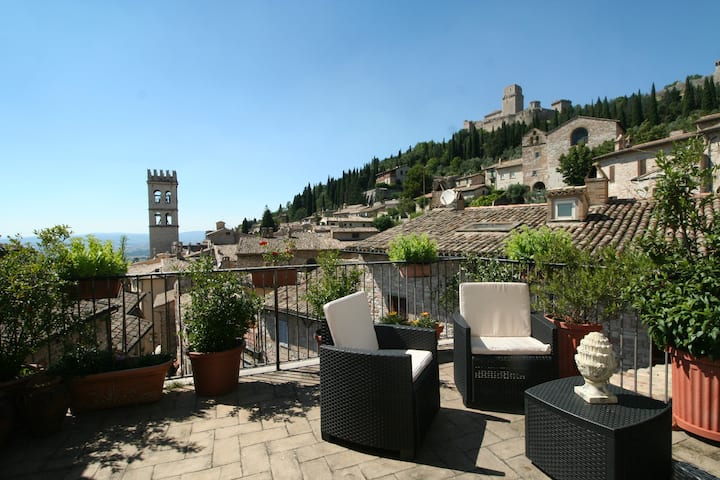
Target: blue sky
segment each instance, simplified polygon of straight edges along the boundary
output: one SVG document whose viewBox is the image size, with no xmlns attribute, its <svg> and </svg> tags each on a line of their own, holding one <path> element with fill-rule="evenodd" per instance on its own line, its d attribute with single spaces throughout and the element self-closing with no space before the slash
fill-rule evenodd
<svg viewBox="0 0 720 480">
<path fill-rule="evenodd" d="M 501 107 L 502 88 L 514 82 L 522 86 L 526 104 L 537 99 L 546 107 L 561 97 L 582 105 L 598 98 L 648 92 L 653 81 L 658 89 L 689 74 L 711 74 L 720 55 L 718 28 L 720 1 L 695 1 L 692 8 L 670 1 L 537 2 L 473 1 L 292 1 L 0 0 L 0 235 L 31 234 L 33 230 L 62 223 L 70 225 L 75 233 L 106 232 L 147 233 L 146 170 L 177 170 L 180 231 L 212 229 L 218 219 L 237 226 L 245 218 L 261 217 L 265 204 L 274 210 L 304 188 L 362 166 L 376 156 L 381 159 L 422 141 L 448 139 L 468 119 L 478 119 Z"/>
</svg>

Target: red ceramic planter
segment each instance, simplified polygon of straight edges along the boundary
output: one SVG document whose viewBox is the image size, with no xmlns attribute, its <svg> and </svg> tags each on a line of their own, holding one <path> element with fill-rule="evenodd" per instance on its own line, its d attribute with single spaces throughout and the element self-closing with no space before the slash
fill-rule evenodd
<svg viewBox="0 0 720 480">
<path fill-rule="evenodd" d="M 155 402 L 161 399 L 163 392 L 164 381 L 172 360 L 158 365 L 88 375 L 72 379 L 69 386 L 70 394 L 70 407 L 73 413 L 130 405 Z"/>
<path fill-rule="evenodd" d="M 557 320 L 549 317 L 546 317 L 554 323 L 558 328 L 558 373 L 560 378 L 580 375 L 575 362 L 575 354 L 582 338 L 589 333 L 602 331 L 602 325 L 596 324 L 575 324 Z"/>
<path fill-rule="evenodd" d="M 256 288 L 263 288 L 279 286 L 293 285 L 297 283 L 297 269 L 291 268 L 286 269 L 260 270 L 251 272 L 253 284 Z M 275 276 L 277 273 L 277 283 L 275 283 Z"/>
<path fill-rule="evenodd" d="M 431 264 L 407 264 L 399 267 L 401 277 L 407 278 L 429 277 L 431 273 Z"/>
<path fill-rule="evenodd" d="M 668 348 L 671 357 L 672 387 L 672 410 L 674 423 L 682 429 L 702 437 L 716 442 L 720 442 L 720 361 L 714 361 L 707 358 L 697 358 L 684 351 Z"/>
<path fill-rule="evenodd" d="M 195 391 L 197 395 L 204 396 L 217 396 L 229 393 L 236 388 L 238 381 L 240 362 L 241 362 L 244 346 L 241 346 L 236 348 L 219 352 L 210 352 L 206 353 L 192 352 L 188 352 L 192 367 Z"/>
</svg>

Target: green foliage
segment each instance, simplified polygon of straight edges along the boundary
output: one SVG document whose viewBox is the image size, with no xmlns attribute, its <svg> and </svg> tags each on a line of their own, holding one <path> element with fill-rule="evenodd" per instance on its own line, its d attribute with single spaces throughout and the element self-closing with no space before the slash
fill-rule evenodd
<svg viewBox="0 0 720 480">
<path fill-rule="evenodd" d="M 68 263 L 67 268 L 68 278 L 77 279 L 123 275 L 127 272 L 128 264 L 125 254 L 125 249 L 128 237 L 122 236 L 120 247 L 116 250 L 110 240 L 103 242 L 89 234 L 86 239 L 78 238 L 71 238 L 66 258 Z"/>
<path fill-rule="evenodd" d="M 487 195 L 482 195 L 475 198 L 471 201 L 470 206 L 473 207 L 488 206 L 492 206 L 496 199 L 500 198 L 505 194 L 505 190 L 496 190 Z"/>
<path fill-rule="evenodd" d="M 394 262 L 404 262 L 414 264 L 423 264 L 435 262 L 438 257 L 438 252 L 437 243 L 434 239 L 430 239 L 427 234 L 420 234 L 412 233 L 405 235 L 399 235 L 390 241 L 387 252 L 390 260 Z"/>
<path fill-rule="evenodd" d="M 10 239 L 8 245 L 0 256 L 0 381 L 11 380 L 20 373 L 22 363 L 44 343 L 51 334 L 63 331 L 71 325 L 72 321 L 71 299 L 68 293 L 70 290 L 68 281 L 60 275 L 59 258 L 53 252 L 53 248 L 67 238 L 69 232 L 65 226 L 58 226 L 35 233 L 41 238 L 40 249 L 20 242 L 19 237 Z"/>
<path fill-rule="evenodd" d="M 49 368 L 49 373 L 66 377 L 80 376 L 157 365 L 167 362 L 173 358 L 168 354 L 150 354 L 139 356 L 129 356 L 119 355 L 109 351 L 81 345 L 76 345 L 65 351 L 59 362 Z"/>
<path fill-rule="evenodd" d="M 272 214 L 267 206 L 263 213 L 261 221 L 261 227 L 268 228 L 272 228 L 274 232 L 278 228 Z"/>
<path fill-rule="evenodd" d="M 709 181 L 716 169 L 702 168 L 704 157 L 704 145 L 700 139 L 692 139 L 684 145 L 676 145 L 669 156 L 659 151 L 656 161 L 662 174 L 657 180 L 654 195 L 657 202 L 653 214 L 657 225 L 639 243 L 639 249 L 647 254 L 651 266 L 639 276 L 632 290 L 633 302 L 656 345 L 661 348 L 671 347 L 686 351 L 697 357 L 706 356 L 715 359 L 720 358 L 720 250 L 720 221 L 716 215 L 706 215 L 702 212 L 709 210 L 716 198 L 714 193 L 700 197 L 694 195 Z"/>
<path fill-rule="evenodd" d="M 244 335 L 262 306 L 262 299 L 253 291 L 243 287 L 239 276 L 230 271 L 213 271 L 213 261 L 211 257 L 206 257 L 192 264 L 188 271 L 192 284 L 190 291 L 191 304 L 186 308 L 184 317 L 186 334 L 191 348 L 198 352 L 217 352 L 233 348 Z"/>
<path fill-rule="evenodd" d="M 356 291 L 360 282 L 361 271 L 357 268 L 343 266 L 338 251 L 324 251 L 318 255 L 318 263 L 320 267 L 318 275 L 308 281 L 305 298 L 309 305 L 312 312 L 316 318 L 324 318 L 323 306 L 330 301 L 346 296 Z"/>
<path fill-rule="evenodd" d="M 518 183 L 509 185 L 505 192 L 504 197 L 508 199 L 511 204 L 521 204 L 525 203 L 525 198 L 529 191 L 531 187 Z"/>
<path fill-rule="evenodd" d="M 505 254 L 509 259 L 527 262 L 535 261 L 539 258 L 543 258 L 552 263 L 559 263 L 568 256 L 568 252 L 573 248 L 570 233 L 564 230 L 553 230 L 546 226 L 535 229 L 530 229 L 526 224 L 519 229 L 514 230 L 507 239 L 504 246 Z"/>
<path fill-rule="evenodd" d="M 403 183 L 403 197 L 413 199 L 426 193 L 432 189 L 432 176 L 426 172 L 423 164 L 416 164 L 410 168 Z"/>
<path fill-rule="evenodd" d="M 378 215 L 373 221 L 373 226 L 381 232 L 388 229 L 393 227 L 397 224 L 395 220 L 389 215 Z"/>
<path fill-rule="evenodd" d="M 410 322 L 409 321 L 410 325 L 418 327 L 425 328 L 435 329 L 438 325 L 438 321 L 431 316 L 429 312 L 425 311 L 420 314 L 421 315 L 414 320 Z"/>
<path fill-rule="evenodd" d="M 384 324 L 388 324 L 401 325 L 407 324 L 407 318 L 402 316 L 396 311 L 393 310 L 384 315 L 380 318 L 380 323 Z"/>
<path fill-rule="evenodd" d="M 626 310 L 630 302 L 627 292 L 638 273 L 638 269 L 642 262 L 632 250 L 618 252 L 614 246 L 607 246 L 594 256 L 588 251 L 573 247 L 565 251 L 561 257 L 555 251 L 537 255 L 535 265 L 530 277 L 533 292 L 537 297 L 536 307 L 555 318 L 565 322 L 579 324 L 596 323 L 613 318 Z M 562 265 L 557 264 L 558 259 Z"/>
<path fill-rule="evenodd" d="M 557 172 L 562 174 L 564 182 L 568 185 L 577 186 L 583 186 L 592 166 L 592 155 L 590 149 L 584 143 L 580 143 L 571 147 L 566 154 L 561 155 L 559 159 L 559 164 Z"/>
</svg>

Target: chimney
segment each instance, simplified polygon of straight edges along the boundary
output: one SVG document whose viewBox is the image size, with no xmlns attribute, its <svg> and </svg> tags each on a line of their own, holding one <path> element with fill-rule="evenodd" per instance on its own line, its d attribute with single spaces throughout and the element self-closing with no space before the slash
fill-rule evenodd
<svg viewBox="0 0 720 480">
<path fill-rule="evenodd" d="M 589 202 L 589 205 L 603 205 L 608 203 L 608 179 L 603 177 L 601 178 L 586 178 L 585 181 L 586 190 Z"/>
</svg>

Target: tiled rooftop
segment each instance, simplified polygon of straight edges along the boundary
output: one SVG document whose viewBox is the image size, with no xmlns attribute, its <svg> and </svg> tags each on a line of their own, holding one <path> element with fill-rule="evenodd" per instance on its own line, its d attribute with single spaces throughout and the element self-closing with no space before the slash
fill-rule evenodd
<svg viewBox="0 0 720 480">
<path fill-rule="evenodd" d="M 223 479 L 245 478 L 250 479 L 435 479 L 506 478 L 547 479 L 525 456 L 523 415 L 468 410 L 464 407 L 453 383 L 452 363 L 441 363 L 441 408 L 414 461 L 403 461 L 373 452 L 361 452 L 322 441 L 319 429 L 319 371 L 316 362 L 288 370 L 266 372 L 241 377 L 239 386 L 231 395 L 215 398 L 198 398 L 189 384 L 169 382 L 162 400 L 155 404 L 87 413 L 76 417 L 68 416 L 61 432 L 45 438 L 19 436 L 0 449 L 1 477 L 7 479 Z M 679 432 L 672 432 L 674 478 L 708 479 L 720 474 L 720 447 Z"/>
</svg>

